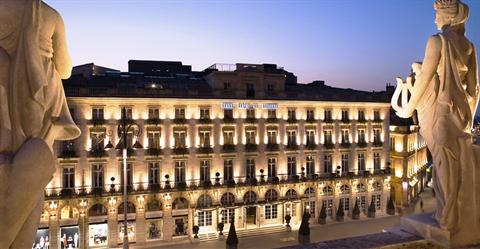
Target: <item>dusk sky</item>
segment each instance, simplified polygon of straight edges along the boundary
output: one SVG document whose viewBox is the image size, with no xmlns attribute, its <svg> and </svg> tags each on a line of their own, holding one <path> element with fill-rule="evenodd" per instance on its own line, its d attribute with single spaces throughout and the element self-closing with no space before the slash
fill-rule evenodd
<svg viewBox="0 0 480 249">
<path fill-rule="evenodd" d="M 395 83 L 395 76 L 407 76 L 412 62 L 422 60 L 426 42 L 429 36 L 437 32 L 434 22 L 433 0 L 367 0 L 225 1 L 169 1 L 135 0 L 46 0 L 49 4 L 60 12 L 66 24 L 70 52 L 75 65 L 93 62 L 99 65 L 126 71 L 128 59 L 136 59 L 181 61 L 185 64 L 192 65 L 194 70 L 202 70 L 214 63 L 275 63 L 296 74 L 300 82 L 305 83 L 315 80 L 325 80 L 328 85 L 368 90 L 383 90 L 387 82 Z M 472 12 L 467 26 L 467 37 L 480 48 L 480 0 L 465 0 Z"/>
</svg>

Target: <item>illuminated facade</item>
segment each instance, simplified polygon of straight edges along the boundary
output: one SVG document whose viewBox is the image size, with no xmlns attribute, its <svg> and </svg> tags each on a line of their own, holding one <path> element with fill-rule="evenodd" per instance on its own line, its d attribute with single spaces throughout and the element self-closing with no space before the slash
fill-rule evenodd
<svg viewBox="0 0 480 249">
<path fill-rule="evenodd" d="M 282 229 L 286 213 L 292 216 L 291 224 L 300 224 L 302 210 L 308 210 L 312 215 L 312 224 L 317 222 L 321 209 L 325 207 L 327 219 L 333 221 L 340 205 L 349 217 L 357 199 L 363 214 L 373 202 L 378 214 L 383 214 L 390 195 L 389 144 L 389 100 L 384 92 L 366 92 L 329 87 L 322 82 L 298 85 L 294 75 L 274 65 L 264 64 L 215 65 L 201 72 L 192 72 L 189 67 L 173 62 L 130 61 L 128 74 L 89 64 L 75 68 L 73 77 L 64 83 L 69 105 L 76 122 L 82 130 L 82 136 L 74 141 L 57 143 L 57 170 L 46 190 L 45 208 L 42 217 L 40 234 L 48 234 L 51 245 L 63 245 L 63 230 L 78 233 L 78 246 L 84 248 L 98 246 L 116 247 L 121 242 L 122 200 L 122 180 L 121 153 L 115 147 L 119 141 L 116 131 L 122 108 L 126 108 L 126 120 L 136 127 L 126 140 L 129 148 L 127 168 L 129 238 L 139 245 L 163 243 L 191 238 L 193 225 L 200 226 L 200 237 L 206 239 L 217 237 L 217 223 L 224 222 L 226 231 L 232 216 L 239 234 L 252 229 Z"/>
<path fill-rule="evenodd" d="M 429 160 L 428 150 L 425 142 L 419 132 L 419 126 L 414 123 L 412 119 L 403 120 L 391 113 L 390 136 L 390 145 L 391 167 L 393 172 L 393 176 L 391 182 L 392 197 L 396 205 L 401 205 L 405 206 L 409 204 L 415 196 L 421 193 L 431 177 L 431 160 Z"/>
</svg>

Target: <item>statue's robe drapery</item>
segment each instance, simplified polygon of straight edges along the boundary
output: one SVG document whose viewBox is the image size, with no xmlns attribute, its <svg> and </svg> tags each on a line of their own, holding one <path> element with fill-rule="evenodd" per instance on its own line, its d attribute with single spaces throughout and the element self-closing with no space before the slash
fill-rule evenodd
<svg viewBox="0 0 480 249">
<path fill-rule="evenodd" d="M 473 234 L 465 231 L 474 229 L 480 233 L 480 148 L 472 144 L 471 131 L 473 118 L 478 101 L 477 80 L 469 82 L 467 75 L 472 73 L 477 74 L 475 51 L 473 51 L 474 64 L 463 60 L 459 52 L 460 46 L 456 43 L 458 34 L 447 30 L 439 35 L 442 41 L 441 56 L 437 73 L 429 84 L 417 108 L 420 132 L 432 154 L 434 166 L 433 175 L 433 181 L 437 202 L 437 210 L 435 217 L 441 226 L 454 234 L 459 233 Z M 468 68 L 473 64 L 475 68 Z M 478 79 L 477 75 L 473 78 Z"/>
<path fill-rule="evenodd" d="M 80 136 L 80 131 L 73 121 L 67 105 L 60 76 L 56 69 L 55 62 L 55 56 L 58 51 L 54 51 L 55 44 L 54 29 L 48 26 L 59 21 L 51 18 L 62 18 L 52 9 L 39 0 L 0 0 L 0 73 L 0 154 L 0 229 L 0 248 L 26 248 L 30 246 L 38 222 L 43 200 L 44 189 L 50 180 L 55 168 L 52 153 L 45 141 L 49 137 L 58 140 L 69 140 Z"/>
</svg>

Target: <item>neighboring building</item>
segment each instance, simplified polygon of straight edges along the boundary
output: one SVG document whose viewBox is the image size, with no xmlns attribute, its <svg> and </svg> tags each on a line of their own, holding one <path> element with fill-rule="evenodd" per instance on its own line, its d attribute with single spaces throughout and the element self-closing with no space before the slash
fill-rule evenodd
<svg viewBox="0 0 480 249">
<path fill-rule="evenodd" d="M 218 222 L 229 223 L 232 216 L 239 233 L 247 229 L 282 226 L 286 214 L 292 215 L 292 224 L 300 224 L 302 210 L 310 210 L 314 224 L 324 204 L 330 220 L 334 220 L 336 211 L 341 205 L 348 217 L 357 199 L 363 212 L 372 201 L 380 214 L 384 213 L 390 193 L 390 172 L 387 166 L 390 160 L 389 139 L 389 97 L 385 92 L 368 92 L 330 87 L 320 81 L 307 84 L 296 84 L 296 76 L 273 64 L 257 64 L 215 65 L 201 72 L 194 72 L 179 62 L 129 61 L 130 73 L 104 69 L 103 74 L 76 74 L 64 82 L 68 103 L 75 120 L 83 132 L 80 138 L 56 144 L 58 160 L 54 177 L 46 189 L 46 199 L 39 234 L 49 235 L 51 248 L 59 247 L 64 234 L 77 234 L 81 248 L 100 246 L 117 247 L 122 241 L 122 161 L 121 152 L 114 147 L 120 141 L 116 133 L 122 108 L 126 108 L 126 118 L 135 130 L 126 137 L 129 148 L 142 147 L 137 150 L 130 149 L 127 158 L 128 216 L 130 241 L 141 244 L 190 238 L 193 224 L 199 225 L 202 237 L 216 237 Z"/>
<path fill-rule="evenodd" d="M 425 142 L 419 132 L 419 126 L 416 125 L 413 118 L 407 119 L 398 118 L 392 110 L 390 117 L 390 144 L 391 168 L 393 172 L 391 183 L 392 198 L 397 206 L 406 206 L 425 189 L 424 188 L 431 177 L 431 159 L 429 159 L 429 153 Z"/>
</svg>

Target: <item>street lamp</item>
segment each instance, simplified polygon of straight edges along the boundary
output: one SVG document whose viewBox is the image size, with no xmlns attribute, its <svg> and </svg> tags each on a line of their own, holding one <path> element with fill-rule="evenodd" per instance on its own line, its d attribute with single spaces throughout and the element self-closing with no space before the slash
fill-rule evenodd
<svg viewBox="0 0 480 249">
<path fill-rule="evenodd" d="M 119 143 L 117 144 L 116 149 L 122 149 L 123 169 L 123 202 L 124 226 L 123 249 L 129 249 L 128 240 L 128 233 L 127 210 L 127 152 L 128 148 L 127 139 L 127 135 L 130 131 L 133 133 L 135 132 L 135 124 L 129 123 L 127 122 L 126 113 L 126 109 L 124 106 L 121 111 L 121 118 L 120 123 L 117 128 L 117 133 L 120 139 Z M 138 133 L 132 134 L 136 136 L 136 141 L 134 145 L 133 144 L 133 149 L 140 149 L 144 147 L 139 143 L 138 138 L 140 134 L 139 130 Z M 106 147 L 112 148 L 110 142 Z"/>
</svg>

